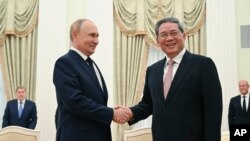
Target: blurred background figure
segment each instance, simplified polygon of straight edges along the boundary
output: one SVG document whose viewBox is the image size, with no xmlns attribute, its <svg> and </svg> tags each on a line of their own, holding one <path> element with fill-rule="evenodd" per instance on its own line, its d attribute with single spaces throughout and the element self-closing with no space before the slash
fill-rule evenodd
<svg viewBox="0 0 250 141">
<path fill-rule="evenodd" d="M 35 129 L 37 122 L 37 112 L 36 105 L 33 101 L 26 99 L 26 88 L 23 86 L 19 86 L 21 87 L 17 87 L 16 92 L 16 99 L 8 101 L 4 112 L 2 127 L 3 128 L 7 126 L 19 126 L 31 129 Z"/>
<path fill-rule="evenodd" d="M 232 98 L 231 98 L 229 106 L 229 110 L 228 117 L 229 127 L 230 125 L 241 124 L 250 124 L 250 119 L 249 102 L 249 84 L 247 80 L 240 80 L 239 83 L 239 90 L 240 94 Z"/>
</svg>

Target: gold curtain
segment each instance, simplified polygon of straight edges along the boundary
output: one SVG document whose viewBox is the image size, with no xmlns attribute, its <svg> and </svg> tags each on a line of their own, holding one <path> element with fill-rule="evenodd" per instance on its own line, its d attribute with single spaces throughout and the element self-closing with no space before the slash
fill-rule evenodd
<svg viewBox="0 0 250 141">
<path fill-rule="evenodd" d="M 157 46 L 155 39 L 156 37 L 154 32 L 155 24 L 160 19 L 173 16 L 178 18 L 183 24 L 185 28 L 188 38 L 191 37 L 191 39 L 186 40 L 186 48 L 191 50 L 189 51 L 199 54 L 205 54 L 205 37 L 204 39 L 205 33 L 205 15 L 206 13 L 205 0 L 192 0 L 188 1 L 182 0 L 132 0 L 134 1 L 128 0 L 114 0 L 114 16 L 116 24 L 118 25 L 120 29 L 125 35 L 129 36 L 142 35 L 146 35 L 145 39 L 148 44 Z"/>
<path fill-rule="evenodd" d="M 116 34 L 115 47 L 114 51 L 115 53 L 115 90 L 114 101 L 115 105 L 119 105 L 130 106 L 139 101 L 141 97 L 140 96 L 140 95 L 134 95 L 138 93 L 140 93 L 141 94 L 143 89 L 145 72 L 147 61 L 147 56 L 148 46 L 145 41 L 144 36 L 145 35 L 128 36 L 124 35 L 116 25 L 115 30 Z M 122 133 L 124 129 L 124 126 L 122 125 L 115 124 L 114 128 L 117 133 L 117 137 L 120 141 L 122 137 L 120 133 Z"/>
<path fill-rule="evenodd" d="M 27 98 L 35 101 L 35 90 L 36 62 L 37 32 L 38 10 L 38 0 L 0 0 L 0 37 L 1 55 L 3 62 L 4 85 L 5 93 L 7 100 L 15 98 L 15 91 L 16 87 L 21 85 L 27 87 Z"/>
</svg>

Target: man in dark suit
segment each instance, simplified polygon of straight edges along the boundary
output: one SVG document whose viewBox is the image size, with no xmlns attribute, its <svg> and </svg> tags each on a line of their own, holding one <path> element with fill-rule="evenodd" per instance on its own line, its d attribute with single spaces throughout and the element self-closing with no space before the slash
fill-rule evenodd
<svg viewBox="0 0 250 141">
<path fill-rule="evenodd" d="M 133 124 L 147 117 L 152 114 L 152 133 L 154 141 L 220 141 L 221 124 L 222 114 L 222 91 L 216 67 L 213 61 L 209 58 L 204 56 L 192 54 L 184 48 L 184 44 L 186 37 L 184 30 L 178 19 L 172 17 L 170 18 L 163 19 L 157 22 L 155 30 L 157 38 L 156 39 L 158 44 L 166 55 L 163 59 L 154 64 L 147 69 L 144 89 L 143 93 L 143 97 L 139 104 L 132 107 L 131 108 L 133 115 L 128 124 Z"/>
<path fill-rule="evenodd" d="M 3 118 L 2 128 L 9 126 L 19 126 L 31 129 L 35 129 L 37 122 L 37 113 L 36 106 L 34 102 L 27 99 L 26 98 L 26 88 L 22 86 L 21 86 L 16 89 L 16 95 L 17 99 L 12 100 L 7 102 L 7 103 Z"/>
<path fill-rule="evenodd" d="M 239 83 L 239 87 L 240 95 L 236 96 L 232 98 L 231 98 L 229 106 L 228 120 L 229 126 L 232 125 L 250 125 L 250 118 L 249 101 L 249 95 L 248 88 L 249 90 L 249 85 L 247 80 L 240 80 Z"/>
<path fill-rule="evenodd" d="M 99 34 L 97 28 L 93 22 L 87 19 L 80 19 L 71 24 L 70 37 L 72 46 L 69 52 L 58 59 L 55 64 L 53 81 L 56 89 L 57 103 L 58 105 L 56 113 L 57 141 L 95 141 L 111 141 L 111 133 L 110 126 L 112 119 L 116 117 L 119 113 L 119 109 L 115 109 L 107 107 L 108 93 L 104 79 L 97 65 L 92 61 L 90 57 L 94 52 L 99 42 L 98 38 Z"/>
</svg>

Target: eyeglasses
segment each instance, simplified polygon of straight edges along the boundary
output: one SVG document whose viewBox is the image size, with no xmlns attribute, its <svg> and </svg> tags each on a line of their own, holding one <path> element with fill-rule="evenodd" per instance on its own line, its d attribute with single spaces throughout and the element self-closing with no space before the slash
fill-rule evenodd
<svg viewBox="0 0 250 141">
<path fill-rule="evenodd" d="M 163 33 L 159 34 L 159 37 L 162 38 L 166 38 L 170 36 L 171 37 L 175 37 L 181 32 L 179 31 L 173 31 L 169 33 Z"/>
<path fill-rule="evenodd" d="M 248 85 L 239 85 L 239 87 L 246 87 L 250 85 Z"/>
</svg>

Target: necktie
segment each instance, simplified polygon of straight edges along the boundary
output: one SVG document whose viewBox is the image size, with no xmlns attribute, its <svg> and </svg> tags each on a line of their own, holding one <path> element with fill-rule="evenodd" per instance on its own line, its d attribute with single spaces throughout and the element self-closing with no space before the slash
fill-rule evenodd
<svg viewBox="0 0 250 141">
<path fill-rule="evenodd" d="M 173 65 L 175 62 L 174 61 L 170 59 L 170 61 L 169 59 L 167 66 L 168 64 L 168 70 L 166 76 L 165 74 L 164 83 L 164 96 L 165 100 L 168 94 L 168 90 L 169 91 L 171 85 L 172 79 L 173 75 L 172 77 L 173 71 Z"/>
<path fill-rule="evenodd" d="M 98 78 L 95 71 L 93 64 L 93 60 L 89 57 L 85 60 L 87 61 L 89 66 L 90 66 L 91 71 L 93 74 L 96 80 L 99 82 Z"/>
<path fill-rule="evenodd" d="M 246 105 L 245 96 L 243 96 L 243 112 L 246 112 Z"/>
<path fill-rule="evenodd" d="M 91 70 L 95 72 L 93 65 L 93 61 L 89 56 L 86 60 L 91 69 Z"/>
<path fill-rule="evenodd" d="M 21 117 L 23 108 L 22 106 L 22 102 L 20 102 L 19 105 L 18 111 L 19 119 Z"/>
</svg>

